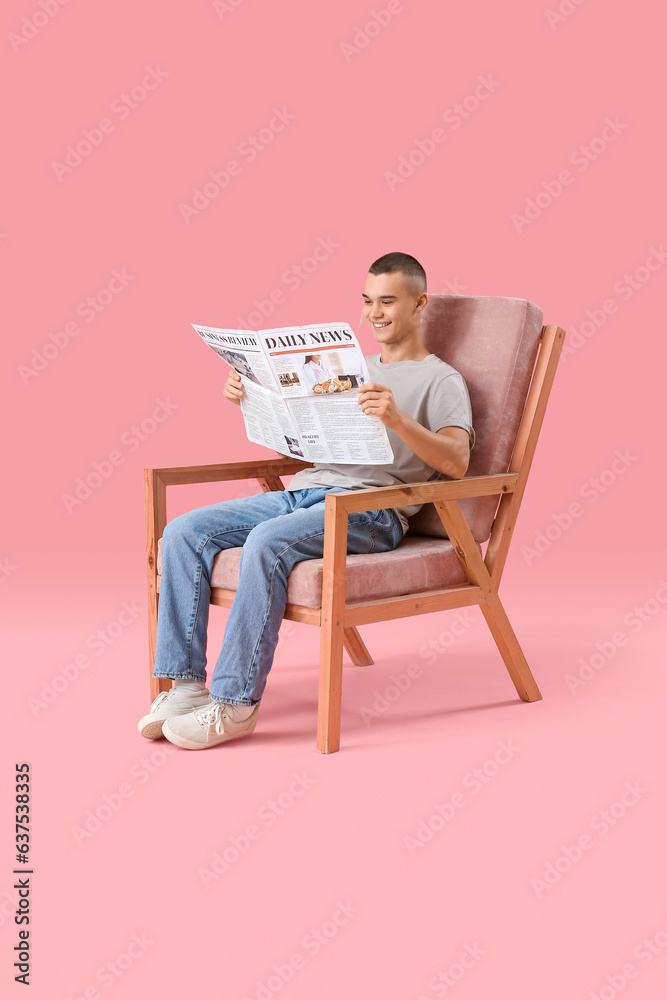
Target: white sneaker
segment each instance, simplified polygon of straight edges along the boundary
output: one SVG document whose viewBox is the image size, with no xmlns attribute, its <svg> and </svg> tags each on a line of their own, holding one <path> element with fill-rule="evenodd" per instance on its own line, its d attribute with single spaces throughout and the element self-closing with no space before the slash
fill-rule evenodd
<svg viewBox="0 0 667 1000">
<path fill-rule="evenodd" d="M 139 733 L 144 737 L 150 739 L 160 739 L 163 735 L 163 724 L 167 719 L 192 713 L 196 709 L 207 705 L 209 700 L 209 694 L 207 689 L 197 693 L 179 691 L 177 687 L 172 687 L 169 691 L 160 693 L 153 702 L 149 714 L 141 719 L 138 725 Z"/>
<path fill-rule="evenodd" d="M 239 737 L 251 734 L 254 730 L 258 716 L 259 702 L 255 707 L 251 715 L 246 720 L 239 722 L 233 720 L 230 710 L 233 706 L 211 699 L 207 707 L 196 709 L 188 714 L 169 719 L 164 725 L 163 734 L 170 742 L 182 748 L 195 750 L 208 748 Z"/>
</svg>

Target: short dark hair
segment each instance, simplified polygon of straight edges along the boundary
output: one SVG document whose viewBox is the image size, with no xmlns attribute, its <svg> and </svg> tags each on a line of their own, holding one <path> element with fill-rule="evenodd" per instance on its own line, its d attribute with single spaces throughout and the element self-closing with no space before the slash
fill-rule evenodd
<svg viewBox="0 0 667 1000">
<path fill-rule="evenodd" d="M 427 286 L 427 280 L 425 271 L 421 264 L 411 255 L 400 252 L 392 252 L 382 256 L 373 262 L 369 269 L 370 274 L 377 275 L 389 273 L 402 272 L 407 279 L 407 283 L 413 287 L 417 294 L 425 293 Z"/>
</svg>

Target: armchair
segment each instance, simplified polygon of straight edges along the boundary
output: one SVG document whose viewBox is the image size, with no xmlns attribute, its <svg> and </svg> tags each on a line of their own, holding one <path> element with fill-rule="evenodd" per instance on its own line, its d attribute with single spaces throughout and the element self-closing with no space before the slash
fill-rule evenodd
<svg viewBox="0 0 667 1000">
<path fill-rule="evenodd" d="M 285 618 L 321 626 L 317 751 L 328 754 L 339 750 L 343 649 L 359 667 L 374 663 L 357 629 L 363 624 L 474 605 L 479 605 L 521 700 L 538 701 L 541 695 L 497 593 L 564 340 L 564 331 L 556 326 L 542 327 L 542 310 L 526 300 L 494 297 L 432 295 L 422 318 L 422 336 L 427 347 L 462 373 L 470 391 L 476 439 L 467 476 L 461 480 L 437 481 L 328 494 L 325 505 L 324 558 L 299 562 L 290 573 Z M 306 466 L 298 459 L 280 458 L 241 463 L 145 470 L 147 568 L 149 623 L 149 667 L 153 670 L 160 581 L 160 540 L 167 521 L 166 487 L 180 484 L 256 479 L 264 491 L 285 489 L 281 478 Z M 420 503 L 426 504 L 410 521 L 410 530 L 394 552 L 346 555 L 347 517 L 350 512 Z M 213 567 L 211 604 L 230 607 L 236 592 L 241 548 L 220 551 Z M 151 678 L 151 698 L 171 686 L 171 681 Z M 480 546 L 488 541 L 484 557 Z"/>
</svg>

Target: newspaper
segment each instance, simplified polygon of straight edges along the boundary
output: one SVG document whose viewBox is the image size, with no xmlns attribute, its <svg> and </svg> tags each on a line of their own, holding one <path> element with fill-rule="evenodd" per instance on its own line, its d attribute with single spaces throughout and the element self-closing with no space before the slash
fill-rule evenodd
<svg viewBox="0 0 667 1000">
<path fill-rule="evenodd" d="M 220 329 L 193 324 L 195 331 L 210 348 L 240 375 L 244 389 L 241 405 L 248 439 L 285 455 L 299 457 L 308 462 L 335 464 L 388 465 L 394 460 L 386 429 L 379 418 L 364 414 L 357 402 L 357 389 L 370 380 L 367 366 L 354 332 L 347 323 L 330 323 L 259 331 Z"/>
</svg>

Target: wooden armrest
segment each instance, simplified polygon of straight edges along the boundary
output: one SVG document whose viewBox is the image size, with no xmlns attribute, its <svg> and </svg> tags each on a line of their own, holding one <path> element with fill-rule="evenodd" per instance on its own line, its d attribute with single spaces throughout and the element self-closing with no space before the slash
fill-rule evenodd
<svg viewBox="0 0 667 1000">
<path fill-rule="evenodd" d="M 440 516 L 449 532 L 452 515 L 457 512 L 457 518 L 464 526 L 457 525 L 456 535 L 463 535 L 462 540 L 456 540 L 455 547 L 460 557 L 476 560 L 478 552 L 457 501 L 466 498 L 514 492 L 518 477 L 517 472 L 455 480 L 417 483 L 399 487 L 384 487 L 327 494 L 325 501 L 325 516 L 322 588 L 321 634 L 322 650 L 326 651 L 336 637 L 335 626 L 344 616 L 348 515 L 353 512 L 382 509 L 419 503 L 435 502 Z"/>
<path fill-rule="evenodd" d="M 149 600 L 156 606 L 157 593 L 156 586 L 157 558 L 157 546 L 167 522 L 166 486 L 257 479 L 264 490 L 278 490 L 284 488 L 279 476 L 294 473 L 310 465 L 295 458 L 282 457 L 239 463 L 229 463 L 144 470 L 147 556 Z"/>
<path fill-rule="evenodd" d="M 146 469 L 145 473 L 160 480 L 165 485 L 179 485 L 271 477 L 294 473 L 304 468 L 310 468 L 310 464 L 294 458 L 283 457 L 275 459 L 257 460 L 239 463 L 227 463 L 195 466 L 175 467 L 160 469 Z"/>
<path fill-rule="evenodd" d="M 430 481 L 412 484 L 401 487 L 385 487 L 349 491 L 327 494 L 326 503 L 331 504 L 347 514 L 360 511 L 382 509 L 413 504 L 440 501 L 448 501 L 513 492 L 518 478 L 516 473 L 492 475 L 466 478 L 460 480 Z"/>
</svg>

